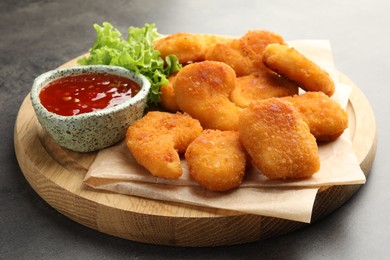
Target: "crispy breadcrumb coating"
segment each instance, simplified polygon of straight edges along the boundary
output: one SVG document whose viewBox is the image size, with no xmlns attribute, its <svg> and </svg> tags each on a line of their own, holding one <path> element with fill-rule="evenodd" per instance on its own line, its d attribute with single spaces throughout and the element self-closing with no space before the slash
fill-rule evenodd
<svg viewBox="0 0 390 260">
<path fill-rule="evenodd" d="M 285 45 L 277 44 L 269 44 L 265 49 L 263 53 L 263 61 L 266 66 L 279 74 L 284 76 L 292 81 L 296 82 L 300 87 L 306 91 L 319 91 L 324 92 L 327 96 L 332 96 L 335 90 L 335 84 L 327 72 L 305 56 L 296 50 Z"/>
<path fill-rule="evenodd" d="M 294 83 L 284 78 L 273 72 L 265 71 L 258 71 L 260 72 L 253 73 L 249 75 L 236 78 L 236 87 L 232 92 L 230 97 L 233 102 L 237 105 L 244 108 L 248 106 L 252 101 L 262 99 L 273 97 L 278 97 L 291 96 L 297 94 L 299 87 Z"/>
<path fill-rule="evenodd" d="M 246 152 L 239 139 L 238 131 L 205 130 L 189 145 L 185 155 L 189 171 L 189 172 L 194 180 L 207 189 L 213 191 L 225 191 L 233 189 L 239 186 L 241 183 L 245 173 L 246 159 Z"/>
<path fill-rule="evenodd" d="M 176 98 L 173 87 L 173 81 L 175 80 L 176 74 L 172 75 L 168 78 L 169 83 L 166 85 L 161 86 L 160 91 L 161 91 L 160 102 L 161 107 L 166 110 L 173 113 L 177 112 L 180 110 L 177 104 L 176 99 Z"/>
<path fill-rule="evenodd" d="M 205 52 L 209 47 L 221 42 L 225 42 L 230 41 L 230 38 L 226 37 L 208 34 L 196 34 L 181 32 L 182 33 L 177 33 L 155 40 L 154 45 L 155 49 L 159 51 L 162 58 L 165 59 L 166 56 L 173 54 L 177 56 L 181 64 L 185 64 L 194 62 L 205 61 Z"/>
<path fill-rule="evenodd" d="M 252 159 L 254 164 L 264 175 L 270 179 L 278 179 L 305 178 L 310 177 L 319 170 L 320 162 L 318 152 L 318 147 L 315 138 L 310 132 L 309 128 L 302 118 L 299 112 L 294 108 L 292 104 L 279 98 L 271 98 L 252 102 L 241 114 L 239 128 L 240 139 Z"/>
<path fill-rule="evenodd" d="M 229 97 L 235 86 L 236 75 L 233 69 L 225 63 L 212 61 L 205 61 L 188 65 L 179 71 L 173 84 L 177 104 L 181 111 L 188 113 L 194 118 L 199 120 L 203 128 L 225 130 L 237 130 L 238 126 L 238 121 L 239 115 L 242 109 L 230 101 Z"/>
<path fill-rule="evenodd" d="M 188 146 L 203 130 L 198 120 L 194 119 L 186 114 L 179 113 L 173 114 L 166 112 L 153 111 L 147 114 L 142 118 L 136 121 L 129 126 L 126 135 L 126 144 L 137 162 L 151 172 L 152 175 L 165 178 L 178 178 L 182 175 L 182 171 L 179 153 L 184 153 Z"/>
<path fill-rule="evenodd" d="M 296 95 L 293 97 L 284 97 L 284 99 L 292 103 L 297 110 L 301 113 L 304 120 L 308 125 L 312 134 L 313 134 L 318 141 L 332 141 L 338 138 L 348 126 L 348 114 L 340 105 L 322 92 L 307 92 L 301 95 Z"/>
<path fill-rule="evenodd" d="M 262 62 L 262 55 L 266 46 L 271 43 L 277 43 L 284 44 L 284 39 L 279 35 L 275 33 L 263 30 L 252 30 L 254 31 L 249 31 L 239 39 L 234 39 L 229 42 L 217 43 L 206 50 L 205 59 L 207 60 L 220 61 L 227 64 L 233 68 L 238 76 L 243 76 L 248 75 L 254 72 L 269 70 Z"/>
</svg>

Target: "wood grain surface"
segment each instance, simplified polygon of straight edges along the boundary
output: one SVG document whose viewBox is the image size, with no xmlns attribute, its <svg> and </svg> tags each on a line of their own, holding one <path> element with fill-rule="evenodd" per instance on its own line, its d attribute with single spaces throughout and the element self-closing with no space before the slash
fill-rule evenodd
<svg viewBox="0 0 390 260">
<path fill-rule="evenodd" d="M 14 133 L 14 142 L 17 158 L 22 171 L 32 188 L 49 204 L 60 212 L 78 223 L 107 234 L 135 241 L 164 245 L 187 246 L 198 247 L 236 244 L 250 242 L 284 234 L 304 227 L 308 224 L 287 220 L 223 210 L 153 200 L 103 191 L 97 191 L 83 184 L 83 177 L 96 156 L 96 152 L 88 153 L 79 153 L 70 151 L 60 147 L 43 131 L 35 115 L 28 95 L 21 106 L 16 121 Z M 346 77 L 340 74 L 341 83 L 351 85 L 353 89 L 347 109 L 349 115 L 351 136 L 355 153 L 362 169 L 367 176 L 370 171 L 376 150 L 376 123 L 371 107 L 361 91 Z M 359 189 L 360 185 L 346 185 L 342 186 L 321 187 L 317 195 L 313 210 L 312 223 L 324 217 L 341 206 Z M 75 64 L 76 59 L 62 65 L 67 66 Z"/>
</svg>

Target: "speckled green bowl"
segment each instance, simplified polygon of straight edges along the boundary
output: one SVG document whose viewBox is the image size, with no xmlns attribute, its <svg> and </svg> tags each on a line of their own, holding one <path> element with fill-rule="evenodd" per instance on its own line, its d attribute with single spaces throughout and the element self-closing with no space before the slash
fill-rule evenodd
<svg viewBox="0 0 390 260">
<path fill-rule="evenodd" d="M 74 151 L 81 152 L 89 152 L 98 150 L 112 145 L 118 142 L 124 138 L 128 127 L 133 121 L 142 117 L 146 105 L 148 93 L 150 89 L 150 83 L 147 78 L 140 74 L 136 75 L 135 73 L 121 67 L 100 65 L 93 65 L 91 66 L 77 66 L 49 71 L 39 76 L 35 79 L 32 87 L 30 96 L 34 110 L 41 125 L 54 140 L 61 146 Z M 73 75 L 86 74 L 92 74 L 94 73 L 104 73 L 117 75 L 129 78 L 138 83 L 141 87 L 140 91 L 133 97 L 116 106 L 88 113 L 71 116 L 62 116 L 48 111 L 41 103 L 39 98 L 39 94 L 42 88 L 50 82 L 59 78 Z"/>
</svg>

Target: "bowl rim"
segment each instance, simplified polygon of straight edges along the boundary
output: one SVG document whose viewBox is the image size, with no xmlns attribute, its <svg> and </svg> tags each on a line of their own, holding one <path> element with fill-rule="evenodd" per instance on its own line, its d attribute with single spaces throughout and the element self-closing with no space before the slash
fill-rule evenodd
<svg viewBox="0 0 390 260">
<path fill-rule="evenodd" d="M 50 70 L 41 74 L 35 78 L 31 89 L 30 96 L 33 106 L 36 110 L 39 108 L 44 110 L 47 115 L 63 120 L 71 120 L 95 117 L 99 117 L 118 112 L 138 103 L 147 98 L 151 85 L 150 81 L 142 74 L 119 66 L 107 65 L 79 65 L 69 67 Z M 117 75 L 128 78 L 135 81 L 140 86 L 140 90 L 136 95 L 121 103 L 115 106 L 85 113 L 67 116 L 57 114 L 46 109 L 42 104 L 39 97 L 40 91 L 51 82 L 60 78 L 74 75 L 89 74 L 93 74 L 95 73 L 103 73 Z"/>
</svg>

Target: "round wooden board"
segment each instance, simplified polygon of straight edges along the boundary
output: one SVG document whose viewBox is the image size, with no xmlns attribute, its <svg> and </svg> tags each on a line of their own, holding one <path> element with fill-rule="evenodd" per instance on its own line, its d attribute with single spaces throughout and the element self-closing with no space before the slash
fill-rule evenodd
<svg viewBox="0 0 390 260">
<path fill-rule="evenodd" d="M 28 95 L 21 106 L 16 121 L 14 133 L 14 142 L 16 154 L 21 170 L 32 187 L 46 202 L 63 214 L 81 224 L 107 234 L 135 241 L 164 245 L 187 246 L 197 247 L 226 245 L 244 243 L 260 240 L 284 234 L 308 225 L 304 223 L 276 218 L 246 214 L 230 211 L 153 200 L 96 190 L 84 185 L 83 180 L 85 174 L 95 157 L 97 153 L 77 153 L 61 148 L 52 141 L 41 128 L 37 120 Z M 376 125 L 374 115 L 368 102 L 361 91 L 346 77 L 340 74 L 341 83 L 351 85 L 353 89 L 347 109 L 349 115 L 351 135 L 356 156 L 364 173 L 368 175 L 374 159 L 376 150 Z M 322 218 L 341 206 L 359 189 L 360 185 L 346 185 L 340 186 L 322 187 L 318 193 L 313 207 L 312 223 Z M 61 66 L 75 65 L 77 58 Z"/>
</svg>

